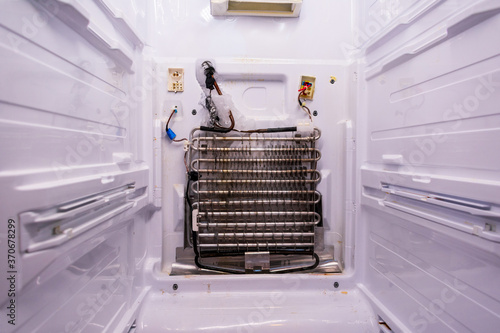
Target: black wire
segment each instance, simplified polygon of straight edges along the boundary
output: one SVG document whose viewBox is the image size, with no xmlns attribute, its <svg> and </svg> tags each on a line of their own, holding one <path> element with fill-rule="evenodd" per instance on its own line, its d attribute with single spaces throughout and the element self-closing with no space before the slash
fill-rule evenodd
<svg viewBox="0 0 500 333">
<path fill-rule="evenodd" d="M 166 124 L 166 131 L 168 131 L 170 121 L 172 117 L 175 112 L 175 109 L 173 109 L 170 115 Z"/>
<path fill-rule="evenodd" d="M 216 123 L 215 125 L 218 127 L 212 127 L 200 126 L 200 130 L 207 131 L 222 133 L 227 133 L 233 130 L 235 125 L 235 121 L 231 111 L 229 111 L 229 116 L 231 123 L 230 127 L 226 128 L 227 127 L 223 127 Z"/>
<path fill-rule="evenodd" d="M 197 233 L 196 231 L 192 231 L 193 244 L 193 248 L 195 253 L 195 257 L 194 261 L 196 266 L 201 269 L 213 270 L 222 272 L 227 273 L 239 274 L 243 274 L 246 272 L 245 271 L 234 269 L 236 270 L 234 270 L 227 268 L 228 269 L 221 267 L 214 267 L 205 265 L 200 262 L 200 256 L 197 245 Z"/>
<path fill-rule="evenodd" d="M 191 200 L 189 196 L 189 187 L 191 183 L 192 180 L 198 179 L 198 173 L 195 171 L 189 171 L 189 169 L 187 169 L 187 176 L 188 178 L 184 197 L 186 202 L 188 205 L 189 209 L 189 213 L 188 217 L 189 221 L 192 221 L 192 204 Z M 194 241 L 195 237 L 193 233 L 191 234 L 193 241 L 193 248 L 197 248 L 194 245 Z M 189 223 L 185 225 L 187 226 L 186 227 L 190 224 Z M 192 231 L 192 227 L 191 225 L 191 229 Z"/>
<path fill-rule="evenodd" d="M 200 262 L 200 255 L 197 246 L 197 232 L 193 230 L 192 234 L 193 240 L 193 247 L 195 254 L 195 264 L 198 268 L 203 269 L 218 271 L 226 273 L 241 274 L 245 274 L 246 272 L 242 270 L 211 266 L 205 265 Z M 307 266 L 282 270 L 278 271 L 270 271 L 269 274 L 278 274 L 298 272 L 303 271 L 307 271 L 315 269 L 319 265 L 320 259 L 316 253 L 312 253 L 315 260 L 314 264 Z"/>
<path fill-rule="evenodd" d="M 264 129 L 246 130 L 234 130 L 236 131 L 244 133 L 268 133 L 287 132 L 292 132 L 297 131 L 297 127 L 295 126 L 291 127 L 287 127 L 269 128 Z"/>
<path fill-rule="evenodd" d="M 185 198 L 191 210 L 192 210 L 192 204 L 189 195 L 189 186 L 192 181 L 197 181 L 199 176 L 197 171 L 188 171 L 187 175 L 188 177 L 187 186 L 186 184 Z"/>
<path fill-rule="evenodd" d="M 285 127 L 271 128 L 261 129 L 249 130 L 245 130 L 231 129 L 237 132 L 244 133 L 268 133 L 289 132 L 293 132 L 297 131 L 297 126 L 292 126 L 294 127 Z M 205 131 L 211 132 L 226 133 L 230 131 L 228 129 L 211 127 L 201 126 L 200 125 L 200 130 Z"/>
<path fill-rule="evenodd" d="M 215 81 L 214 75 L 216 71 L 215 70 L 215 69 L 210 61 L 205 61 L 201 64 L 204 69 L 204 74 L 206 78 L 205 80 L 205 84 L 206 88 L 212 90 L 214 89 Z"/>
<path fill-rule="evenodd" d="M 197 249 L 197 243 L 196 236 L 197 238 L 196 232 L 193 232 L 193 246 L 195 249 L 195 263 L 198 268 L 203 269 L 218 271 L 226 273 L 239 274 L 245 274 L 246 272 L 242 270 L 204 265 L 200 261 L 200 256 Z M 282 270 L 278 271 L 271 271 L 267 274 L 279 274 L 299 272 L 303 271 L 307 271 L 315 269 L 319 265 L 320 259 L 316 253 L 312 253 L 315 260 L 314 264 L 307 266 Z M 266 274 L 264 271 L 262 274 Z"/>
<path fill-rule="evenodd" d="M 176 110 L 175 108 L 170 115 L 166 124 L 166 126 L 165 131 L 168 132 L 169 126 L 170 120 L 171 122 L 172 117 Z M 173 142 L 177 142 L 188 141 L 188 139 L 187 138 L 183 138 L 181 139 L 172 139 Z"/>
</svg>

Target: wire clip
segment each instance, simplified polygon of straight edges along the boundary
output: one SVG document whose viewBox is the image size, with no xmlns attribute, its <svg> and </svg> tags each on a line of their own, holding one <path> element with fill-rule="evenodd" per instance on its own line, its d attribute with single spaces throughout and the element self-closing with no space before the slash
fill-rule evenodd
<svg viewBox="0 0 500 333">
<path fill-rule="evenodd" d="M 186 153 L 188 151 L 190 146 L 191 142 L 187 141 L 184 141 L 184 144 L 183 149 Z"/>
<path fill-rule="evenodd" d="M 311 133 L 314 131 L 314 127 L 312 123 L 312 122 L 303 121 L 299 121 L 297 124 L 297 132 L 302 132 Z"/>
</svg>

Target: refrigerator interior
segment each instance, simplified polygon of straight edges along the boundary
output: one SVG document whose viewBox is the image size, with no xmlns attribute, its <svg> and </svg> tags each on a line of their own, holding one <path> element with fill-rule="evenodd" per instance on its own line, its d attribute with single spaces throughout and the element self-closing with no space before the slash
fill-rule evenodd
<svg viewBox="0 0 500 333">
<path fill-rule="evenodd" d="M 1 332 L 161 332 L 166 331 L 269 332 L 311 331 L 372 332 L 441 332 L 492 331 L 500 322 L 500 291 L 494 279 L 500 272 L 498 223 L 500 219 L 499 51 L 500 5 L 499 1 L 432 0 L 284 1 L 297 17 L 238 15 L 212 15 L 209 0 L 184 1 L 52 0 L 17 1 L 1 0 L 0 5 L 0 148 L 0 208 L 1 289 Z M 220 254 L 223 246 L 238 254 L 237 274 L 195 267 L 194 230 L 211 221 L 223 223 L 243 222 L 242 229 L 208 229 L 198 242 L 200 253 Z M 244 130 L 297 127 L 298 131 L 259 133 L 196 131 L 200 126 L 215 127 L 206 104 L 207 94 L 213 98 L 221 126 Z M 202 62 L 209 61 L 222 96 L 206 88 Z M 301 98 L 311 113 L 311 117 L 296 99 L 304 82 L 314 82 L 314 99 Z M 222 184 L 226 194 L 196 195 L 202 184 Z M 271 196 L 278 191 L 310 191 L 309 197 Z M 278 272 L 289 267 L 309 267 L 316 253 L 319 265 L 307 271 Z M 248 230 L 255 223 L 274 223 L 274 228 Z M 279 252 L 307 251 L 299 260 Z M 274 164 L 271 160 L 294 160 L 293 164 Z M 198 171 L 194 180 L 188 181 L 187 172 Z M 243 159 L 261 159 L 249 167 Z M 299 225 L 307 221 L 315 225 L 311 230 Z M 226 1 L 227 6 L 239 6 L 238 1 Z M 231 198 L 240 189 L 246 196 Z M 298 155 L 303 151 L 315 151 L 309 156 Z M 213 155 L 199 152 L 215 148 Z"/>
</svg>

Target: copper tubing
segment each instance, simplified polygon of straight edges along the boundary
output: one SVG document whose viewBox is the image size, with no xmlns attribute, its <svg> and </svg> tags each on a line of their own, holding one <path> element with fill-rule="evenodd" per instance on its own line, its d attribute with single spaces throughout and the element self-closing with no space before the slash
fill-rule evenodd
<svg viewBox="0 0 500 333">
<path fill-rule="evenodd" d="M 214 80 L 214 86 L 218 94 L 218 95 L 222 95 L 222 93 L 215 79 Z"/>
<path fill-rule="evenodd" d="M 321 179 L 319 177 L 315 179 L 200 179 L 195 183 L 204 184 L 227 184 L 225 185 L 234 184 L 249 184 L 253 185 L 272 184 L 272 185 L 279 184 L 297 184 L 301 185 L 304 184 L 319 183 Z M 316 175 L 320 175 L 318 171 Z"/>
<path fill-rule="evenodd" d="M 268 196 L 272 195 L 279 196 L 302 195 L 316 194 L 318 192 L 314 190 L 197 190 L 197 183 L 195 182 L 191 185 L 191 189 L 195 194 L 208 195 L 226 195 L 228 196 L 243 195 Z"/>
<path fill-rule="evenodd" d="M 200 233 L 198 237 L 205 238 L 217 238 L 215 237 L 222 238 L 230 237 L 232 238 L 237 237 L 242 238 L 259 237 L 263 238 L 276 237 L 285 237 L 289 238 L 294 237 L 311 237 L 315 235 L 314 232 L 235 232 L 219 232 L 217 233 Z"/>
<path fill-rule="evenodd" d="M 315 196 L 314 200 L 306 200 L 284 199 L 272 199 L 250 200 L 210 200 L 194 203 L 192 207 L 198 208 L 199 205 L 203 206 L 207 205 L 210 206 L 229 206 L 260 205 L 290 205 L 313 204 L 317 204 L 320 200 L 320 196 L 319 192 Z"/>
<path fill-rule="evenodd" d="M 288 162 L 291 163 L 316 162 L 320 160 L 320 155 L 315 158 L 230 158 L 212 159 L 208 159 L 202 158 L 191 161 L 191 167 L 194 171 L 198 171 L 202 172 L 206 170 L 199 170 L 198 166 L 200 162 L 213 164 L 218 163 L 223 163 L 227 164 L 232 163 L 247 163 L 245 164 L 254 163 L 284 163 Z"/>
<path fill-rule="evenodd" d="M 321 134 L 318 129 L 311 129 L 310 133 L 292 133 L 295 131 L 271 132 L 250 135 L 246 134 L 225 135 L 218 133 L 194 133 L 200 129 L 194 129 L 191 136 L 190 157 L 190 169 L 199 176 L 190 182 L 188 191 L 194 198 L 192 205 L 191 226 L 193 230 L 193 245 L 200 256 L 237 255 L 249 251 L 285 251 L 296 254 L 314 251 L 316 228 L 321 222 L 321 211 L 318 206 L 321 201 L 321 195 L 316 189 L 316 185 L 321 179 L 321 174 L 315 166 L 321 156 L 320 150 L 315 145 Z"/>
<path fill-rule="evenodd" d="M 316 219 L 314 220 L 319 222 L 321 218 L 319 214 L 315 212 L 311 211 L 209 211 L 205 212 L 198 212 L 198 216 L 205 217 L 214 217 L 212 218 L 221 217 L 247 217 L 251 216 L 256 217 L 273 217 L 306 216 L 312 216 Z"/>
<path fill-rule="evenodd" d="M 236 222 L 197 222 L 198 226 L 202 228 L 237 228 L 241 229 L 270 227 L 274 228 L 279 227 L 290 227 L 311 226 L 315 225 L 319 223 L 319 221 L 289 221 L 287 222 L 248 222 L 244 223 Z"/>
<path fill-rule="evenodd" d="M 301 247 L 314 247 L 315 243 L 297 243 L 293 242 L 281 243 L 272 241 L 274 242 L 262 243 L 241 243 L 243 244 L 236 243 L 228 243 L 230 244 L 222 243 L 218 243 L 212 244 L 202 243 L 197 245 L 201 248 L 205 247 L 206 248 L 243 248 L 241 249 L 250 248 L 263 248 L 263 249 L 271 247 L 294 247 L 292 248 Z"/>
<path fill-rule="evenodd" d="M 301 141 L 310 142 L 319 140 L 321 136 L 321 132 L 318 128 L 314 128 L 315 136 L 299 137 L 266 137 L 258 136 L 258 133 L 253 132 L 243 136 L 222 137 L 204 136 L 195 136 L 194 133 L 201 130 L 199 127 L 192 129 L 191 134 L 192 142 L 203 141 L 290 141 L 294 142 Z M 230 110 L 230 118 L 234 119 Z M 238 131 L 241 133 L 246 133 L 243 131 Z M 252 134 L 257 134 L 253 137 Z"/>
</svg>

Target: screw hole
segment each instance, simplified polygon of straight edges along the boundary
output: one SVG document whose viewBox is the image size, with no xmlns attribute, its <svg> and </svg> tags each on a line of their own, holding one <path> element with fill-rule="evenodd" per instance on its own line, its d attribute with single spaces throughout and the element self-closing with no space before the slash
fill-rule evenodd
<svg viewBox="0 0 500 333">
<path fill-rule="evenodd" d="M 338 288 L 339 287 L 339 283 L 338 282 L 334 282 L 333 286 L 335 287 L 333 288 Z"/>
<path fill-rule="evenodd" d="M 316 110 L 313 111 L 313 116 L 317 116 L 318 115 L 318 111 Z"/>
<path fill-rule="evenodd" d="M 174 291 L 178 289 L 178 285 L 177 284 L 173 284 L 173 289 Z"/>
<path fill-rule="evenodd" d="M 192 115 L 196 115 L 197 114 L 197 110 L 195 109 L 192 110 Z"/>
</svg>

